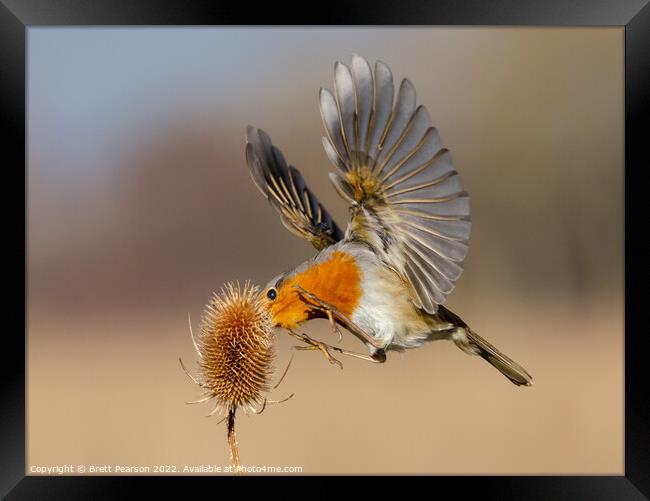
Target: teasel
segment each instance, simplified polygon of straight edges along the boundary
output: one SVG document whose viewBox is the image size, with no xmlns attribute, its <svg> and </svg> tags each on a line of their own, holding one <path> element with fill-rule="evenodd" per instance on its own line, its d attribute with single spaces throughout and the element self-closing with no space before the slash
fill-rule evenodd
<svg viewBox="0 0 650 501">
<path fill-rule="evenodd" d="M 277 383 L 272 387 L 270 382 L 274 371 L 274 335 L 270 314 L 260 296 L 259 288 L 246 281 L 243 288 L 238 284 L 227 283 L 218 294 L 214 294 L 203 312 L 198 339 L 194 336 L 190 321 L 190 333 L 197 355 L 197 369 L 195 374 L 190 374 L 179 357 L 182 368 L 192 381 L 205 390 L 199 399 L 188 403 L 193 404 L 215 400 L 215 406 L 206 418 L 218 413 L 225 415 L 219 422 L 227 420 L 227 438 L 232 462 L 236 473 L 240 473 L 240 463 L 235 428 L 235 416 L 239 408 L 259 415 L 269 403 L 279 403 L 290 399 L 293 394 L 280 401 L 270 401 L 263 395 L 279 385 L 288 371 L 290 362 Z"/>
</svg>

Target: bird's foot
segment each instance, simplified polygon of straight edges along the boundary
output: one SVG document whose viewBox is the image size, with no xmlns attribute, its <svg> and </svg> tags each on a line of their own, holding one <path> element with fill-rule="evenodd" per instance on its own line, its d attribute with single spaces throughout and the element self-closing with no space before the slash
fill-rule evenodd
<svg viewBox="0 0 650 501">
<path fill-rule="evenodd" d="M 318 341 L 310 337 L 306 334 L 299 334 L 292 331 L 289 331 L 291 335 L 299 339 L 309 346 L 294 346 L 294 349 L 301 350 L 320 350 L 328 361 L 332 364 L 336 364 L 343 370 L 343 365 L 339 360 L 332 356 L 330 350 L 336 350 L 336 348 L 329 345 L 320 341 Z"/>
</svg>

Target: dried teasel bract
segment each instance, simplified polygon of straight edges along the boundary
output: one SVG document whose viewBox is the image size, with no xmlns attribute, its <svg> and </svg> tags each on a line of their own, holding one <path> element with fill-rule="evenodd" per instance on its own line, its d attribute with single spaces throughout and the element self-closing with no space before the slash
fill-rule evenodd
<svg viewBox="0 0 650 501">
<path fill-rule="evenodd" d="M 199 399 L 190 403 L 202 403 L 215 399 L 215 406 L 208 416 L 220 412 L 227 420 L 227 436 L 233 465 L 238 472 L 240 465 L 235 429 L 235 415 L 238 408 L 258 414 L 262 412 L 267 404 L 281 402 L 268 400 L 263 394 L 277 387 L 288 370 L 288 365 L 276 386 L 270 387 L 274 369 L 274 335 L 270 315 L 260 297 L 259 288 L 246 282 L 243 288 L 238 284 L 227 283 L 219 294 L 214 294 L 204 311 L 199 334 L 195 339 L 190 326 L 193 343 L 198 356 L 196 373 L 191 375 L 180 359 L 181 365 L 191 380 L 205 390 Z M 288 400 L 292 395 L 281 401 Z"/>
</svg>

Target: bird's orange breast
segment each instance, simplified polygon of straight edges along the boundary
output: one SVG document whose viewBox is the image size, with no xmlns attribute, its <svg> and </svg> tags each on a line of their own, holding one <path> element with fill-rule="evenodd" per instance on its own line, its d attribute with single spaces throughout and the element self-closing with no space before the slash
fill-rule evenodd
<svg viewBox="0 0 650 501">
<path fill-rule="evenodd" d="M 279 288 L 277 298 L 271 305 L 271 311 L 274 323 L 282 327 L 292 329 L 309 318 L 309 314 L 312 308 L 300 298 L 296 285 L 313 294 L 323 301 L 335 307 L 345 315 L 350 316 L 357 306 L 361 297 L 361 272 L 353 256 L 341 251 L 334 251 L 329 259 L 309 266 L 304 272 L 294 275 L 286 279 Z"/>
</svg>

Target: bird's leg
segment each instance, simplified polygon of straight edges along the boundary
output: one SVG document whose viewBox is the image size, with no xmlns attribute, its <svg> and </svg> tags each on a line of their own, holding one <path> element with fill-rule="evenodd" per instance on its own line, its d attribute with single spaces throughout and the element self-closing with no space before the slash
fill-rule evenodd
<svg viewBox="0 0 650 501">
<path fill-rule="evenodd" d="M 326 310 L 325 312 L 327 316 L 331 326 L 332 330 L 335 335 L 338 335 L 338 342 L 340 343 L 342 339 L 342 334 L 336 323 L 336 322 L 332 313 L 330 310 Z"/>
<path fill-rule="evenodd" d="M 316 340 L 312 338 L 305 334 L 299 334 L 289 329 L 287 329 L 290 334 L 295 337 L 299 339 L 309 346 L 296 346 L 295 349 L 302 350 L 320 350 L 326 358 L 331 364 L 337 364 L 342 370 L 343 366 L 342 363 L 331 355 L 329 349 L 337 349 L 324 343 Z"/>
<path fill-rule="evenodd" d="M 310 346 L 296 346 L 293 348 L 300 350 L 311 350 L 320 349 L 331 363 L 337 363 L 342 367 L 339 361 L 332 356 L 329 350 L 333 350 L 342 354 L 350 356 L 375 363 L 383 363 L 386 359 L 384 350 L 380 349 L 376 351 L 374 355 L 369 356 L 364 354 L 349 351 L 341 348 L 328 345 L 325 343 L 317 341 L 305 334 L 299 334 L 293 331 L 289 330 L 287 331 L 293 336 L 309 345 Z"/>
<path fill-rule="evenodd" d="M 291 329 L 285 329 L 289 334 L 303 342 L 310 345 L 313 345 L 314 340 L 307 335 L 305 334 L 300 334 L 296 332 Z"/>
<path fill-rule="evenodd" d="M 385 355 L 383 356 L 378 356 L 377 358 L 373 358 L 373 356 L 363 354 L 346 350 L 338 347 L 334 347 L 330 346 L 330 349 L 334 350 L 342 354 L 350 356 L 371 362 L 376 363 L 383 363 L 386 359 Z M 379 350 L 382 352 L 384 350 Z"/>
<path fill-rule="evenodd" d="M 295 287 L 301 295 L 308 299 L 313 306 L 329 315 L 343 324 L 352 333 L 378 350 L 382 350 L 386 347 L 382 343 L 361 328 L 334 306 L 323 301 L 313 294 L 296 285 Z"/>
<path fill-rule="evenodd" d="M 295 349 L 302 350 L 311 350 L 320 349 L 331 363 L 337 363 L 342 367 L 341 363 L 330 354 L 328 350 L 333 350 L 342 354 L 350 356 L 375 363 L 381 363 L 385 361 L 385 356 L 379 356 L 375 358 L 371 356 L 346 350 L 341 348 L 332 346 L 322 342 L 317 341 L 303 333 L 303 335 L 290 331 L 293 336 L 310 345 L 308 346 L 296 346 Z"/>
</svg>

